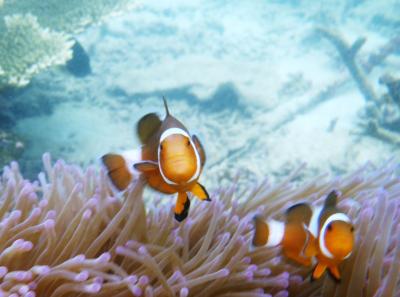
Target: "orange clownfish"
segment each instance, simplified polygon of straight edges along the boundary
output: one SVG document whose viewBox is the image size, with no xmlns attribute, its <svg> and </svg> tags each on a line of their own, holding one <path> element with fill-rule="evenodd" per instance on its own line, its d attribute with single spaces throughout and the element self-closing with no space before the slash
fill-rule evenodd
<svg viewBox="0 0 400 297">
<path fill-rule="evenodd" d="M 107 154 L 102 157 L 102 161 L 106 168 L 110 179 L 113 185 L 120 191 L 125 190 L 131 182 L 136 171 L 143 175 L 150 187 L 160 192 L 168 194 L 178 193 L 175 209 L 175 219 L 180 222 L 187 217 L 190 205 L 190 201 L 188 197 L 188 192 L 190 192 L 201 200 L 206 201 L 211 201 L 210 197 L 205 188 L 198 181 L 206 160 L 205 152 L 198 138 L 194 135 L 191 136 L 183 124 L 169 113 L 168 107 L 165 98 L 163 98 L 166 112 L 166 118 L 162 120 L 154 113 L 150 113 L 142 117 L 137 124 L 137 132 L 142 145 L 139 151 L 133 152 L 128 152 L 121 155 L 115 154 Z"/>
<path fill-rule="evenodd" d="M 253 241 L 253 246 L 260 246 L 265 245 L 271 247 L 280 245 L 285 255 L 289 258 L 303 265 L 309 266 L 315 258 L 317 262 L 312 274 L 312 279 L 319 279 L 327 268 L 331 274 L 336 280 L 340 280 L 340 275 L 338 267 L 340 263 L 351 255 L 354 245 L 354 227 L 349 217 L 336 208 L 337 200 L 337 191 L 332 191 L 327 197 L 323 206 L 314 208 L 310 205 L 305 203 L 299 203 L 289 208 L 286 212 L 286 222 L 282 222 L 271 220 L 264 221 L 257 216 L 254 218 L 255 230 Z"/>
</svg>

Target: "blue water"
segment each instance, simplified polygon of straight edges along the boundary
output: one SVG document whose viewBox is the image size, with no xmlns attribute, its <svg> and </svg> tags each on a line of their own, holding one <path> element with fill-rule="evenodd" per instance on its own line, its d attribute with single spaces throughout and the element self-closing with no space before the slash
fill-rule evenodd
<svg viewBox="0 0 400 297">
<path fill-rule="evenodd" d="M 398 35 L 400 3 L 395 1 L 254 1 L 159 1 L 144 1 L 139 7 L 106 17 L 98 24 L 93 24 L 72 32 L 65 26 L 57 23 L 50 6 L 43 10 L 21 4 L 21 13 L 36 12 L 39 23 L 66 34 L 79 42 L 81 46 L 74 62 L 64 66 L 50 67 L 34 76 L 26 87 L 1 86 L 0 95 L 1 167 L 13 159 L 17 159 L 26 175 L 33 178 L 41 169 L 41 155 L 47 151 L 57 158 L 83 165 L 97 163 L 100 156 L 107 152 L 131 149 L 139 145 L 134 127 L 139 118 L 149 112 L 163 113 L 161 97 L 166 95 L 172 113 L 203 141 L 207 154 L 204 179 L 216 186 L 232 179 L 239 173 L 245 181 L 257 181 L 268 175 L 279 180 L 305 161 L 308 165 L 304 178 L 323 172 L 341 173 L 350 171 L 369 160 L 378 163 L 399 153 L 400 104 L 395 82 L 400 78 L 400 43 Z M 317 27 L 335 32 L 350 47 L 359 38 L 367 38 L 354 58 L 364 80 L 375 94 L 376 102 L 367 98 L 349 71 L 349 61 L 340 56 L 334 44 L 317 31 Z M 7 1 L 0 13 L 2 20 L 9 11 L 18 11 L 17 2 Z M 391 92 L 379 79 L 385 74 L 390 74 L 394 86 Z M 39 15 L 37 11 L 45 11 L 48 15 Z M 6 30 L 3 23 L 0 30 Z"/>
</svg>

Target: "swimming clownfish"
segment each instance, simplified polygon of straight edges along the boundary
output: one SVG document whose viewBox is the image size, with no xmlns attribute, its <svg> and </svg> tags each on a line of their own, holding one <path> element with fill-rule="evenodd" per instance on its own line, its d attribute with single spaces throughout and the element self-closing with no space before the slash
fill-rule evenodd
<svg viewBox="0 0 400 297">
<path fill-rule="evenodd" d="M 327 197 L 323 206 L 313 209 L 311 205 L 304 203 L 297 204 L 289 208 L 286 212 L 286 222 L 282 222 L 271 220 L 264 221 L 257 216 L 254 218 L 255 230 L 253 241 L 253 246 L 260 246 L 265 245 L 271 247 L 280 245 L 285 255 L 289 258 L 303 265 L 310 266 L 314 257 L 318 261 L 314 269 L 312 275 L 312 279 L 319 279 L 327 268 L 335 280 L 340 280 L 340 275 L 338 267 L 340 263 L 351 255 L 354 245 L 354 228 L 352 223 L 348 216 L 341 212 L 336 208 L 337 200 L 337 191 L 332 191 Z"/>
<path fill-rule="evenodd" d="M 203 147 L 198 138 L 194 135 L 191 136 L 183 124 L 169 113 L 168 107 L 165 98 L 163 98 L 166 113 L 166 117 L 162 122 L 156 113 L 150 113 L 142 117 L 137 124 L 137 132 L 142 145 L 139 152 L 128 152 L 122 155 L 114 154 L 107 154 L 102 157 L 102 161 L 106 168 L 109 176 L 112 183 L 118 190 L 122 191 L 126 189 L 132 180 L 136 170 L 144 176 L 150 187 L 160 192 L 168 194 L 178 193 L 175 209 L 175 219 L 180 222 L 187 217 L 190 205 L 190 201 L 188 197 L 188 191 L 203 201 L 211 201 L 210 197 L 205 188 L 198 181 L 206 160 L 206 156 Z"/>
</svg>

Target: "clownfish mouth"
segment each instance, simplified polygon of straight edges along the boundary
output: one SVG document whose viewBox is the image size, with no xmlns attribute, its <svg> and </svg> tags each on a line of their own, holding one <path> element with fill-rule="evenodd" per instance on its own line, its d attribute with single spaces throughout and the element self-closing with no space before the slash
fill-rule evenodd
<svg viewBox="0 0 400 297">
<path fill-rule="evenodd" d="M 179 165 L 184 165 L 186 162 L 185 156 L 181 155 L 182 156 L 175 156 L 175 157 L 170 159 L 169 161 L 168 159 L 168 163 L 172 165 L 181 164 Z"/>
<path fill-rule="evenodd" d="M 177 155 L 172 158 L 170 158 L 164 163 L 166 167 L 173 168 L 174 171 L 190 171 L 190 162 L 188 162 L 187 157 L 184 155 Z"/>
<path fill-rule="evenodd" d="M 170 181 L 177 184 L 183 184 L 189 181 L 192 176 L 194 175 L 195 171 L 193 167 L 184 157 L 175 157 L 170 159 L 166 162 L 164 164 L 163 162 L 161 167 L 163 174 Z"/>
<path fill-rule="evenodd" d="M 335 253 L 336 258 L 341 259 L 345 259 L 351 256 L 352 253 L 350 248 L 346 246 L 344 246 L 341 248 L 336 250 Z"/>
</svg>

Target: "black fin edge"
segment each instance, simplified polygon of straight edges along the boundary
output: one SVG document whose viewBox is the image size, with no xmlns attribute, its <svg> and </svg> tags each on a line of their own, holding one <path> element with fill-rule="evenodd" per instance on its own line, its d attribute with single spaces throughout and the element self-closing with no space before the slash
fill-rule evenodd
<svg viewBox="0 0 400 297">
<path fill-rule="evenodd" d="M 304 202 L 300 202 L 300 203 L 295 204 L 291 206 L 287 209 L 286 210 L 285 214 L 287 215 L 287 214 L 295 208 L 300 206 L 303 205 L 308 205 L 308 204 Z"/>
<path fill-rule="evenodd" d="M 339 197 L 339 192 L 336 190 L 332 190 L 327 196 L 325 200 L 324 206 L 327 207 L 335 207 L 337 203 L 338 195 Z"/>
<path fill-rule="evenodd" d="M 318 264 L 318 262 L 313 268 L 311 271 L 310 276 L 310 283 L 312 283 L 318 280 L 319 279 L 314 278 L 313 275 L 314 272 Z"/>
<path fill-rule="evenodd" d="M 339 278 L 336 278 L 330 270 L 328 266 L 327 271 L 328 269 L 328 273 L 333 280 L 334 280 L 336 284 L 340 284 L 341 282 L 341 278 L 337 279 Z"/>
<path fill-rule="evenodd" d="M 327 270 L 330 277 L 334 280 L 336 284 L 340 284 L 341 283 L 341 279 L 337 279 L 332 273 L 329 268 L 329 267 L 325 270 Z M 316 265 L 315 265 L 311 272 L 310 277 L 310 283 L 312 283 L 319 280 L 320 278 L 317 279 L 313 277 L 313 273 L 315 269 L 318 264 Z M 323 276 L 324 275 L 321 275 L 321 279 Z"/>
<path fill-rule="evenodd" d="M 190 205 L 190 201 L 188 197 L 187 195 L 186 197 L 186 201 L 184 205 L 184 208 L 181 214 L 176 213 L 174 214 L 175 218 L 178 222 L 182 222 L 183 220 L 187 218 L 189 211 Z"/>
<path fill-rule="evenodd" d="M 198 183 L 198 184 L 202 189 L 206 195 L 207 198 L 203 200 L 205 201 L 209 201 L 208 202 L 212 201 L 208 192 L 204 186 L 202 184 Z"/>
</svg>

